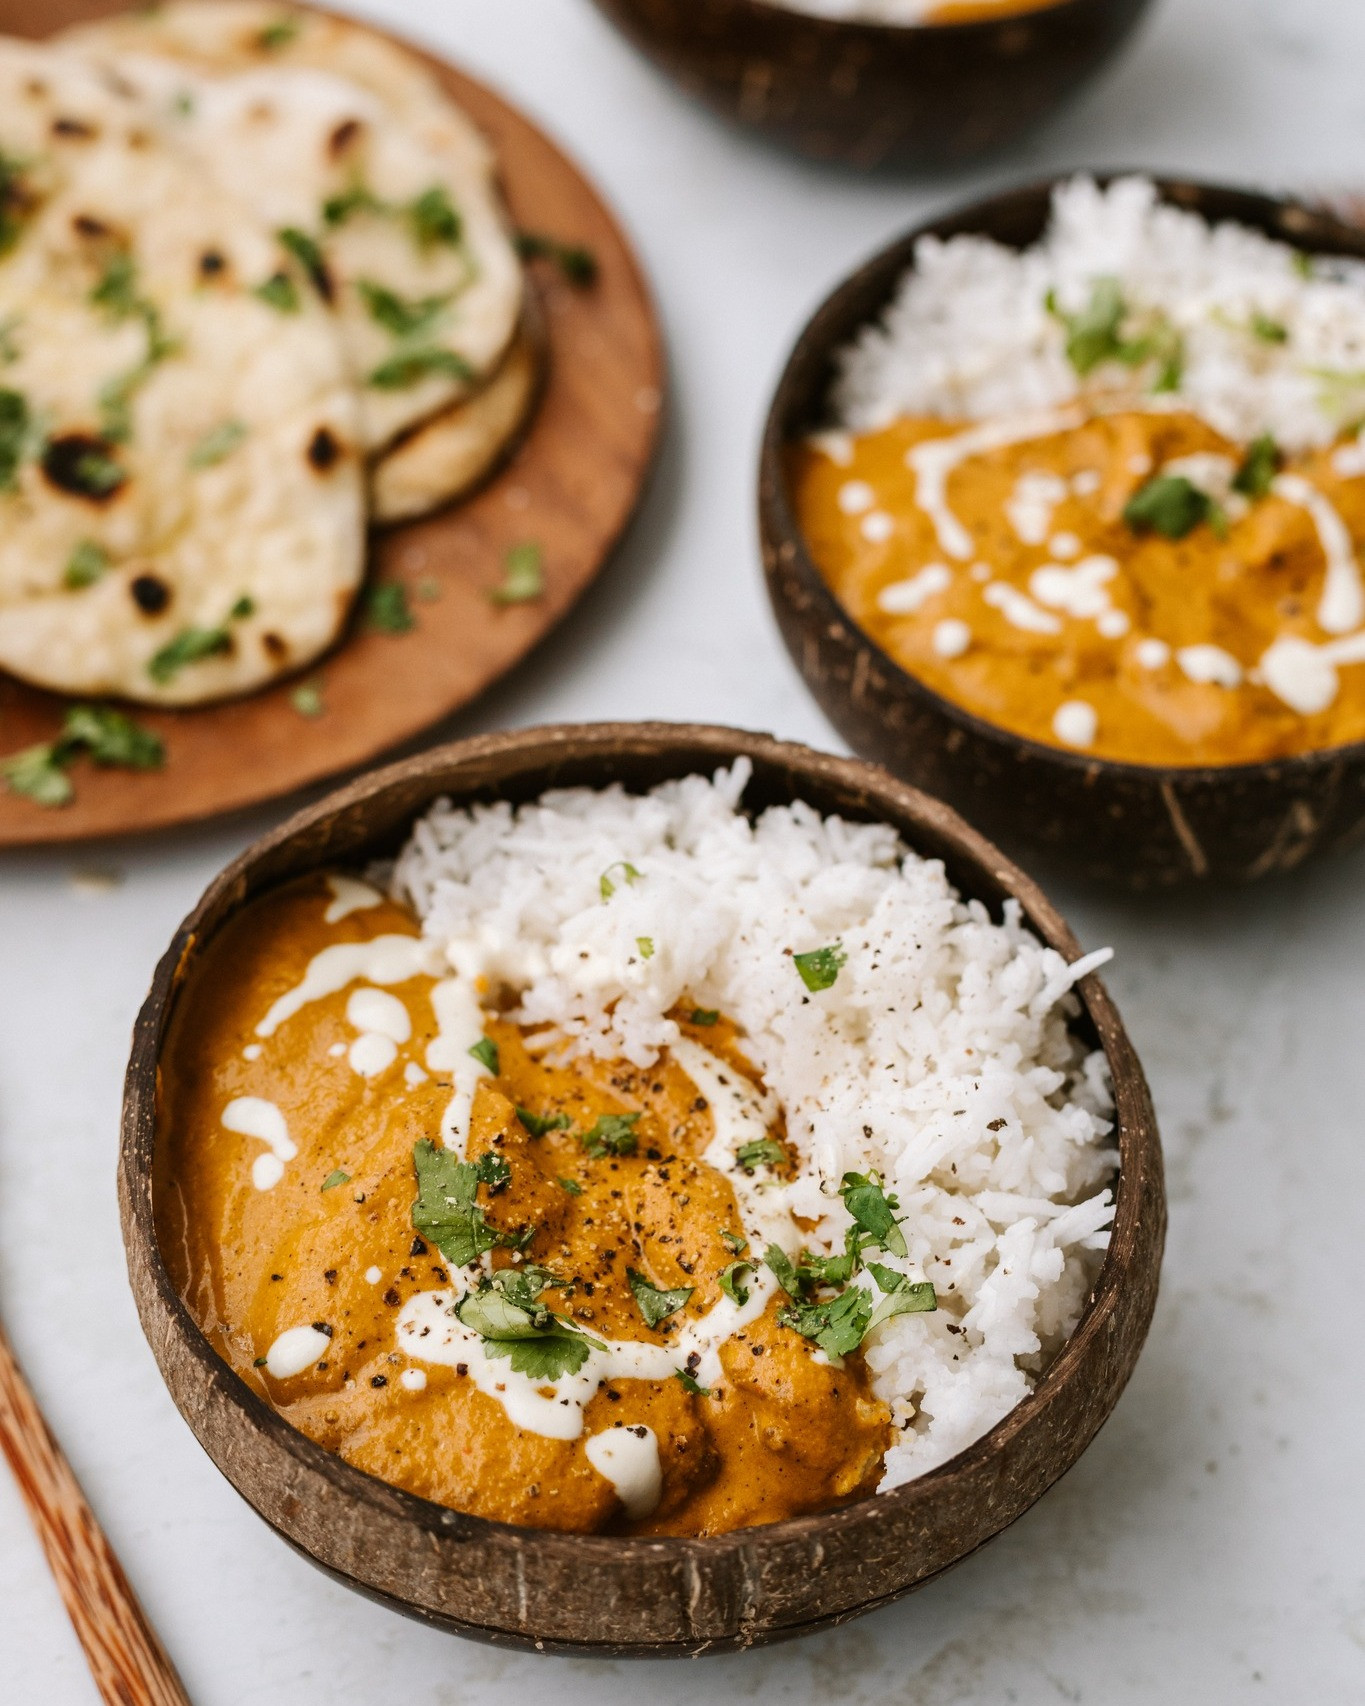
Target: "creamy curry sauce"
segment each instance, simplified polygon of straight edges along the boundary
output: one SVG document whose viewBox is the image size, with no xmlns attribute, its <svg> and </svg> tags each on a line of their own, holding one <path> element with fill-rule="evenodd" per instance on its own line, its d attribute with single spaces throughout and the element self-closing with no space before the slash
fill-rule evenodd
<svg viewBox="0 0 1365 1706">
<path fill-rule="evenodd" d="M 1246 454 L 1193 414 L 1177 409 L 1133 410 L 1085 418 L 1078 406 L 1023 420 L 962 425 L 910 418 L 868 435 L 821 434 L 791 449 L 790 470 L 799 524 L 825 580 L 852 617 L 893 659 L 943 697 L 993 724 L 1040 742 L 1128 762 L 1191 765 L 1256 762 L 1365 739 L 1365 654 L 1365 604 L 1357 555 L 1365 535 L 1365 452 L 1357 441 L 1282 463 L 1265 495 L 1249 498 L 1225 490 Z M 1165 474 L 1224 494 L 1211 518 L 1179 538 L 1130 525 L 1123 512 L 1143 486 Z"/>
<path fill-rule="evenodd" d="M 836 1367 L 807 1340 L 777 1323 L 777 1288 L 760 1267 L 742 1308 L 718 1286 L 741 1236 L 763 1232 L 762 1182 L 702 1159 L 721 1136 L 783 1134 L 730 1023 L 682 1021 L 687 1041 L 651 1070 L 587 1059 L 560 1066 L 531 1052 L 521 1031 L 443 974 L 407 912 L 348 878 L 306 878 L 252 903 L 210 945 L 177 1005 L 160 1073 L 155 1194 L 161 1250 L 191 1313 L 224 1359 L 294 1427 L 364 1471 L 449 1507 L 517 1524 L 580 1531 L 709 1534 L 837 1505 L 873 1491 L 891 1431 L 858 1353 Z M 609 1349 L 551 1385 L 514 1373 L 449 1311 L 477 1270 L 455 1275 L 432 1239 L 414 1230 L 415 1146 L 444 1136 L 505 1182 L 477 1193 L 487 1224 L 510 1241 L 485 1260 L 495 1270 L 536 1263 L 573 1283 L 543 1300 Z M 649 1328 L 626 1278 L 631 1268 L 662 1289 L 693 1288 L 681 1309 Z M 581 1137 L 604 1115 L 634 1115 L 635 1154 L 590 1154 Z M 496 1045 L 496 1075 L 467 1051 Z M 533 1138 L 517 1109 L 549 1128 Z"/>
</svg>

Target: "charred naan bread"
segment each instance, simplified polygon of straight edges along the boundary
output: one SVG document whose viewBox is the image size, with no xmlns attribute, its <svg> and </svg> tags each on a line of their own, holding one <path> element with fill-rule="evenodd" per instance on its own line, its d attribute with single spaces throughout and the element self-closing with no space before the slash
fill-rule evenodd
<svg viewBox="0 0 1365 1706">
<path fill-rule="evenodd" d="M 184 0 L 80 29 L 65 39 L 148 99 L 160 125 L 198 160 L 214 180 L 248 205 L 302 257 L 313 290 L 338 314 L 360 397 L 362 443 L 372 456 L 433 414 L 480 390 L 502 364 L 522 316 L 523 274 L 497 188 L 494 157 L 484 140 L 416 59 L 360 25 L 249 0 Z"/>
<path fill-rule="evenodd" d="M 242 692 L 309 662 L 339 634 L 362 576 L 365 515 L 357 401 L 336 320 L 310 289 L 301 260 L 249 211 L 163 140 L 136 98 L 74 57 L 49 48 L 0 41 L 0 668 L 54 690 L 181 705 Z"/>
</svg>

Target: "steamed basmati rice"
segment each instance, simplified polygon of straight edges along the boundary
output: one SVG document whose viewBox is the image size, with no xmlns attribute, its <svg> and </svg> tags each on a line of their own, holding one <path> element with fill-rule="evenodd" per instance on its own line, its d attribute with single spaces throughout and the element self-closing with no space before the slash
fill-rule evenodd
<svg viewBox="0 0 1365 1706">
<path fill-rule="evenodd" d="M 1026 930 L 1014 902 L 999 923 L 951 889 L 941 864 L 910 853 L 890 827 L 825 818 L 803 803 L 746 817 L 739 804 L 752 767 L 744 758 L 711 779 L 694 775 L 634 797 L 617 788 L 552 792 L 525 807 L 436 805 L 416 826 L 390 878 L 394 894 L 414 907 L 459 974 L 519 993 L 519 1022 L 556 1028 L 566 1049 L 648 1065 L 679 1036 L 667 1013 L 682 999 L 723 1011 L 742 1027 L 747 1052 L 783 1104 L 788 1137 L 802 1160 L 788 1206 L 816 1224 L 806 1242 L 820 1251 L 841 1249 L 849 1217 L 837 1192 L 843 1172 L 877 1170 L 899 1197 L 909 1257 L 885 1261 L 936 1286 L 938 1313 L 900 1316 L 875 1331 L 864 1346 L 876 1389 L 900 1430 L 886 1461 L 885 1490 L 955 1455 L 1014 1407 L 1078 1321 L 1108 1241 L 1115 1162 L 1105 1061 L 1071 1034 L 1076 976 L 1107 955 L 1071 966 Z M 832 988 L 809 992 L 790 956 L 839 942 L 847 957 Z"/>
<path fill-rule="evenodd" d="M 970 421 L 1030 414 L 1084 397 L 1112 403 L 1133 395 L 1136 380 L 1149 382 L 1139 407 L 1187 407 L 1234 441 L 1247 442 L 1268 431 L 1287 452 L 1322 447 L 1365 416 L 1365 268 L 1328 258 L 1306 263 L 1297 250 L 1234 223 L 1211 226 L 1199 216 L 1160 201 L 1151 181 L 1131 176 L 1104 187 L 1080 176 L 1055 189 L 1050 227 L 1039 243 L 1020 253 L 981 236 L 925 237 L 891 307 L 843 353 L 833 403 L 845 426 L 857 432 L 876 430 L 905 415 Z M 1184 342 L 1177 388 L 1152 396 L 1149 376 L 1110 362 L 1083 378 L 1067 359 L 1065 329 L 1047 301 L 1068 315 L 1084 311 L 1098 279 L 1116 279 L 1131 310 L 1163 314 Z"/>
</svg>

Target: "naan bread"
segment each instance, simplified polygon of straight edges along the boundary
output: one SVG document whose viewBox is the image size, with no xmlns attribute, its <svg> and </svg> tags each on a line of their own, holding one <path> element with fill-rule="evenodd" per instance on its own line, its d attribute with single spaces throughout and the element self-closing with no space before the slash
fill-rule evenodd
<svg viewBox="0 0 1365 1706">
<path fill-rule="evenodd" d="M 522 324 L 500 368 L 480 392 L 414 428 L 374 463 L 370 480 L 370 513 L 372 522 L 383 525 L 416 518 L 475 490 L 495 469 L 516 442 L 537 401 L 545 367 L 543 323 L 529 290 Z"/>
<path fill-rule="evenodd" d="M 499 367 L 515 333 L 522 307 L 523 271 L 506 223 L 490 148 L 417 60 L 360 25 L 247 0 L 186 0 L 75 30 L 64 39 L 149 99 L 163 128 L 198 159 L 214 180 L 249 206 L 273 229 L 299 232 L 321 252 L 315 283 L 340 318 L 360 397 L 363 445 L 373 455 L 418 423 L 479 389 Z"/>
<path fill-rule="evenodd" d="M 339 634 L 363 575 L 365 514 L 358 412 L 337 324 L 273 234 L 162 139 L 137 102 L 72 55 L 0 41 L 0 668 L 54 690 L 180 705 L 247 691 L 312 660 Z M 298 298 L 294 312 L 279 307 L 280 280 Z"/>
</svg>

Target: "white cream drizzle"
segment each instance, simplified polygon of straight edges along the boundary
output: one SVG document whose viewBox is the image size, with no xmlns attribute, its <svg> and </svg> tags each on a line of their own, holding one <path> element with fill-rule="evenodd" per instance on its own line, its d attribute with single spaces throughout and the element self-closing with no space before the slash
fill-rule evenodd
<svg viewBox="0 0 1365 1706">
<path fill-rule="evenodd" d="M 836 498 L 837 505 L 843 514 L 851 516 L 859 515 L 871 509 L 876 502 L 876 494 L 871 485 L 861 480 L 848 480 L 839 488 Z"/>
<path fill-rule="evenodd" d="M 649 1515 L 658 1505 L 662 1492 L 662 1476 L 657 1437 L 651 1429 L 642 1424 L 610 1428 L 590 1438 L 585 1445 L 585 1454 L 593 1468 L 612 1485 L 628 1519 L 639 1520 Z"/>
<path fill-rule="evenodd" d="M 1162 668 L 1171 660 L 1171 648 L 1166 642 L 1158 638 L 1149 636 L 1140 640 L 1135 647 L 1135 654 L 1138 662 L 1143 668 L 1151 670 Z"/>
<path fill-rule="evenodd" d="M 951 437 L 929 440 L 910 449 L 904 461 L 916 478 L 916 503 L 933 523 L 941 549 L 950 557 L 967 562 L 974 550 L 972 536 L 947 503 L 947 481 L 960 465 L 973 457 L 1029 441 L 1048 437 L 1083 424 L 1084 412 L 1076 406 L 983 423 Z"/>
<path fill-rule="evenodd" d="M 253 1062 L 261 1058 L 263 1051 L 262 1045 L 258 1043 L 252 1043 L 245 1046 L 242 1052 L 244 1059 Z"/>
<path fill-rule="evenodd" d="M 1098 716 L 1093 706 L 1083 701 L 1068 701 L 1059 706 L 1054 714 L 1052 726 L 1056 738 L 1069 746 L 1082 749 L 1093 745 L 1098 729 Z"/>
<path fill-rule="evenodd" d="M 1296 474 L 1282 473 L 1274 478 L 1270 490 L 1285 501 L 1305 509 L 1312 520 L 1326 559 L 1326 574 L 1317 612 L 1318 625 L 1329 634 L 1346 634 L 1360 626 L 1365 619 L 1365 589 L 1350 532 L 1335 506 L 1310 482 Z"/>
<path fill-rule="evenodd" d="M 950 661 L 963 656 L 971 646 L 972 640 L 971 628 L 963 621 L 955 618 L 945 618 L 935 625 L 931 639 L 931 644 L 936 655 Z"/>
<path fill-rule="evenodd" d="M 427 1376 L 424 1370 L 411 1368 L 403 1371 L 399 1377 L 401 1385 L 408 1391 L 421 1391 L 427 1386 Z"/>
<path fill-rule="evenodd" d="M 877 544 L 885 543 L 892 538 L 896 530 L 896 524 L 893 517 L 887 512 L 874 510 L 863 516 L 859 526 L 859 530 L 863 538 L 870 543 Z"/>
<path fill-rule="evenodd" d="M 290 1136 L 284 1115 L 275 1103 L 260 1097 L 248 1096 L 233 1099 L 224 1107 L 220 1119 L 224 1129 L 267 1144 L 267 1151 L 254 1159 L 251 1171 L 253 1186 L 262 1191 L 272 1189 L 283 1176 L 286 1163 L 297 1156 L 297 1147 Z"/>
<path fill-rule="evenodd" d="M 338 943 L 322 950 L 310 961 L 302 981 L 276 1000 L 256 1029 L 258 1037 L 271 1037 L 279 1026 L 311 1002 L 335 994 L 357 979 L 380 985 L 400 983 L 419 975 L 436 975 L 440 969 L 440 953 L 433 945 L 416 936 L 385 934 L 358 943 Z"/>
<path fill-rule="evenodd" d="M 397 1056 L 397 1046 L 390 1037 L 374 1032 L 364 1032 L 349 1046 L 348 1057 L 350 1066 L 360 1077 L 371 1078 L 383 1074 L 394 1062 Z"/>
<path fill-rule="evenodd" d="M 930 598 L 948 589 L 952 582 L 952 571 L 944 564 L 930 563 L 912 577 L 891 584 L 883 588 L 877 597 L 877 605 L 884 613 L 897 616 L 914 614 Z"/>
<path fill-rule="evenodd" d="M 330 1337 L 311 1325 L 303 1325 L 287 1329 L 278 1335 L 267 1352 L 265 1364 L 268 1373 L 277 1379 L 289 1378 L 303 1372 L 326 1356 L 330 1343 Z"/>
<path fill-rule="evenodd" d="M 1052 635 L 1062 632 L 1062 623 L 1057 617 L 1042 609 L 1021 591 L 1007 582 L 999 581 L 986 586 L 982 595 L 984 602 L 999 611 L 1007 623 L 1022 631 Z"/>
<path fill-rule="evenodd" d="M 474 1095 L 479 1079 L 490 1075 L 487 1067 L 468 1052 L 484 1036 L 484 1019 L 479 997 L 473 983 L 460 977 L 442 979 L 431 990 L 431 1000 L 438 1027 L 437 1037 L 427 1046 L 426 1065 L 430 1073 L 450 1075 L 453 1089 L 442 1119 L 441 1133 L 444 1146 L 460 1157 L 465 1154 Z"/>
<path fill-rule="evenodd" d="M 1243 670 L 1238 660 L 1222 648 L 1212 644 L 1198 644 L 1179 649 L 1175 654 L 1177 664 L 1189 680 L 1196 683 L 1216 685 L 1233 690 L 1242 684 Z"/>
<path fill-rule="evenodd" d="M 334 896 L 324 912 L 324 921 L 328 924 L 334 924 L 356 911 L 369 909 L 382 903 L 383 896 L 369 884 L 341 874 L 329 873 L 326 878 Z"/>
<path fill-rule="evenodd" d="M 1284 636 L 1274 642 L 1261 657 L 1258 668 L 1264 684 L 1284 703 L 1300 715 L 1311 716 L 1328 709 L 1335 700 L 1340 688 L 1338 669 L 1343 665 L 1365 662 L 1365 631 L 1319 646 L 1296 636 Z"/>
<path fill-rule="evenodd" d="M 1019 476 L 1013 492 L 1004 505 L 1006 517 L 1022 543 L 1034 546 L 1043 545 L 1051 530 L 1054 511 L 1069 495 L 1068 483 L 1058 475 L 1039 471 L 1028 471 Z"/>
<path fill-rule="evenodd" d="M 1057 563 L 1047 563 L 1034 570 L 1029 579 L 1029 592 L 1038 603 L 1078 620 L 1097 619 L 1112 609 L 1108 586 L 1119 574 L 1119 563 L 1111 557 L 1097 554 L 1086 557 L 1070 568 Z"/>
<path fill-rule="evenodd" d="M 407 1007 L 396 997 L 373 987 L 361 987 L 349 997 L 346 1012 L 347 1021 L 361 1033 L 349 1048 L 349 1061 L 354 1071 L 365 1077 L 377 1076 L 388 1069 L 397 1057 L 398 1047 L 411 1039 L 412 1023 Z"/>
</svg>

